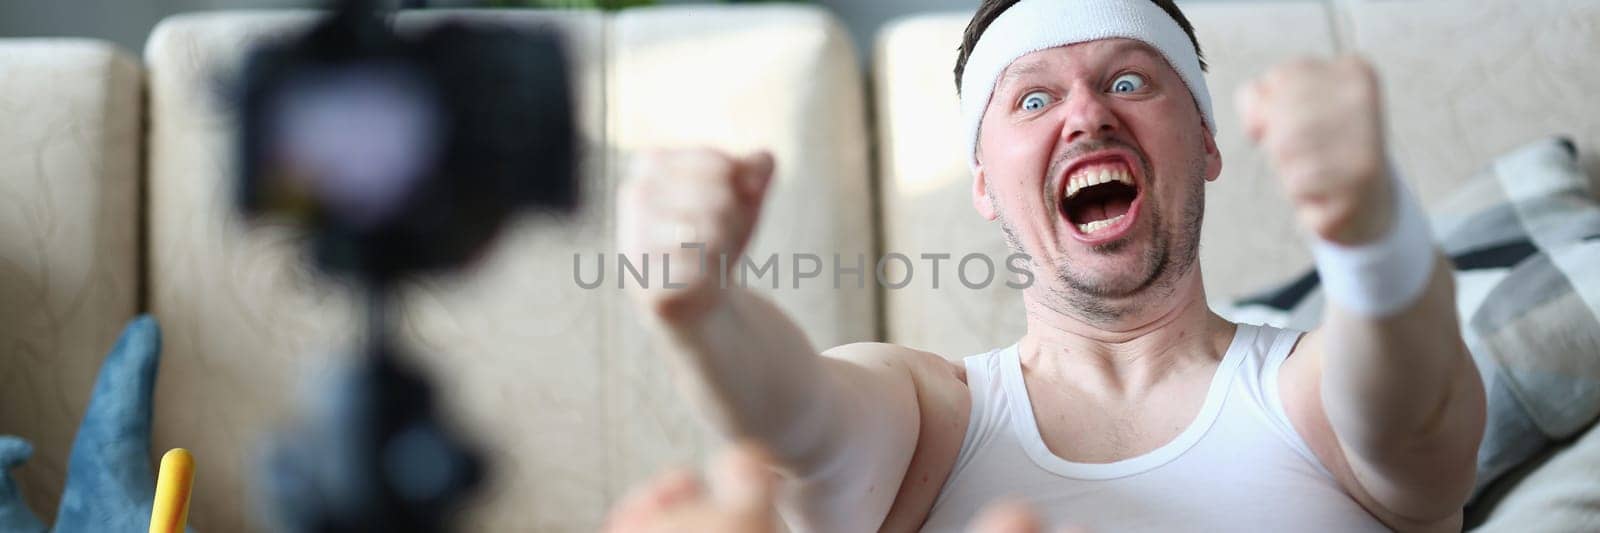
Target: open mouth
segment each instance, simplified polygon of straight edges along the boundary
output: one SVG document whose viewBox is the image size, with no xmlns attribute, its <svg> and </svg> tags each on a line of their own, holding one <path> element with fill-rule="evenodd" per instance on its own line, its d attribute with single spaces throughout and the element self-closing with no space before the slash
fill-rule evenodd
<svg viewBox="0 0 1600 533">
<path fill-rule="evenodd" d="M 1133 178 L 1131 170 L 1124 161 L 1116 160 L 1089 164 L 1074 170 L 1069 177 L 1061 207 L 1064 215 L 1083 235 L 1091 236 L 1118 225 L 1129 213 L 1140 192 Z"/>
</svg>

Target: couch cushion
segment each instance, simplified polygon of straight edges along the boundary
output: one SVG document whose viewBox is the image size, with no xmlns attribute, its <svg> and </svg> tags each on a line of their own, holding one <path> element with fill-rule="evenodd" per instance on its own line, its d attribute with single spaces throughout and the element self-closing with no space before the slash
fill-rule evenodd
<svg viewBox="0 0 1600 533">
<path fill-rule="evenodd" d="M 998 263 L 1008 254 L 997 225 L 986 223 L 970 206 L 971 175 L 961 151 L 959 114 L 952 75 L 956 46 L 970 15 L 965 13 L 913 17 L 892 25 L 881 35 L 877 55 L 877 86 L 884 249 L 917 258 L 912 285 L 885 291 L 888 339 L 955 358 L 1012 342 L 1024 331 L 1020 292 L 995 282 L 985 290 L 967 290 L 950 263 L 941 265 L 938 290 L 933 288 L 931 262 L 920 259 L 922 254 L 949 254 L 957 260 L 970 253 L 986 254 Z M 1289 210 L 1260 155 L 1251 148 L 1240 129 L 1232 96 L 1237 85 L 1276 63 L 1304 54 L 1327 54 L 1335 47 L 1326 7 L 1318 3 L 1245 4 L 1189 4 L 1183 9 L 1195 27 L 1211 68 L 1207 76 L 1218 120 L 1217 142 L 1224 162 L 1222 178 L 1207 187 L 1207 218 L 1200 252 L 1207 290 L 1213 297 L 1240 294 L 1264 281 L 1289 276 L 1310 257 L 1301 246 L 1285 245 L 1297 240 Z M 973 264 L 970 277 L 981 279 L 981 265 Z M 904 279 L 897 273 L 889 281 Z"/>
<path fill-rule="evenodd" d="M 38 516 L 53 516 L 64 481 L 70 445 L 88 399 L 98 365 L 122 324 L 136 313 L 139 278 L 138 187 L 143 109 L 141 98 L 142 74 L 136 60 L 108 43 L 67 39 L 0 39 L 0 185 L 0 407 L 0 433 L 19 435 L 33 443 L 37 455 L 18 472 L 24 494 Z"/>
<path fill-rule="evenodd" d="M 1406 2 L 1349 2 L 1348 47 L 1372 59 L 1382 75 L 1393 155 L 1426 203 L 1451 191 L 1460 179 L 1498 155 L 1530 141 L 1552 135 L 1564 135 L 1574 140 L 1592 179 L 1600 180 L 1600 121 L 1595 120 L 1595 94 L 1600 91 L 1600 70 L 1594 67 L 1600 53 L 1600 3 L 1568 0 L 1534 0 L 1515 2 L 1434 0 Z"/>
<path fill-rule="evenodd" d="M 1476 533 L 1517 533 L 1535 531 L 1600 531 L 1600 490 L 1596 489 L 1595 479 L 1600 479 L 1600 426 L 1587 431 L 1565 447 L 1553 450 L 1539 461 L 1515 473 L 1513 479 L 1486 492 L 1483 496 L 1494 504 L 1479 507 L 1485 514 L 1467 516 L 1467 525 Z"/>
<path fill-rule="evenodd" d="M 404 330 L 441 389 L 440 402 L 472 439 L 490 449 L 494 483 L 462 525 L 464 530 L 594 530 L 607 507 L 631 482 L 701 453 L 705 437 L 688 416 L 620 289 L 613 256 L 603 285 L 590 291 L 578 286 L 575 259 L 580 259 L 585 282 L 593 278 L 597 254 L 614 253 L 610 206 L 622 155 L 633 149 L 662 145 L 709 144 L 732 150 L 772 147 L 781 167 L 754 250 L 865 253 L 871 245 L 864 117 L 858 67 L 842 30 L 819 8 L 774 6 L 739 8 L 690 7 L 631 10 L 615 15 L 586 12 L 475 10 L 404 13 L 399 26 L 418 29 L 449 17 L 517 26 L 550 25 L 565 33 L 576 72 L 579 120 L 585 143 L 583 211 L 572 221 L 524 220 L 483 262 L 465 273 L 424 281 L 409 291 Z M 193 448 L 208 491 L 196 491 L 192 522 L 200 529 L 245 530 L 249 465 L 264 434 L 286 421 L 304 404 L 291 395 L 344 347 L 355 330 L 349 293 L 341 286 L 320 279 L 305 265 L 291 228 L 246 226 L 230 212 L 229 120 L 216 96 L 217 81 L 237 66 L 247 42 L 290 31 L 310 20 L 307 12 L 234 12 L 175 17 L 157 28 L 146 52 L 152 79 L 150 218 L 152 309 L 167 329 L 167 353 L 158 398 L 157 445 Z M 875 308 L 871 289 L 839 292 L 814 287 L 773 294 L 823 346 L 872 337 Z"/>
</svg>

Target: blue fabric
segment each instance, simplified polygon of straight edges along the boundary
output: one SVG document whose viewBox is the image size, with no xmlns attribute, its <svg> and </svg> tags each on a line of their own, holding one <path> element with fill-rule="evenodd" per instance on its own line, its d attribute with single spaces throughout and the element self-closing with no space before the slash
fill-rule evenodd
<svg viewBox="0 0 1600 533">
<path fill-rule="evenodd" d="M 66 485 L 53 529 L 56 533 L 147 531 L 156 481 L 150 460 L 150 437 L 153 393 L 160 352 L 160 331 L 153 317 L 141 316 L 129 323 L 101 366 L 86 413 L 77 433 L 69 459 Z M 31 456 L 31 446 L 17 437 L 0 436 L 0 533 L 43 533 L 47 529 L 27 508 L 8 471 Z"/>
<path fill-rule="evenodd" d="M 18 466 L 32 455 L 32 448 L 25 440 L 11 436 L 0 436 L 0 533 L 40 533 L 46 531 L 45 527 L 28 509 L 16 484 L 9 474 L 10 470 Z"/>
</svg>

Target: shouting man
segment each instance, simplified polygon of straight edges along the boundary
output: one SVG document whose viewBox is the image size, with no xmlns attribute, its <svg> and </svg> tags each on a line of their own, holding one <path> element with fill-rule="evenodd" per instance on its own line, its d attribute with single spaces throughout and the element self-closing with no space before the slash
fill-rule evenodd
<svg viewBox="0 0 1600 533">
<path fill-rule="evenodd" d="M 1053 523 L 1083 525 L 1095 530 L 1365 531 L 1374 530 L 1458 531 L 1484 423 L 1484 392 L 1455 320 L 1451 269 L 1433 247 L 1419 208 L 1388 162 L 1377 79 L 1362 59 L 1305 60 L 1275 68 L 1238 92 L 1245 130 L 1269 158 L 1308 238 L 1329 300 L 1325 324 L 1310 334 L 1228 322 L 1207 308 L 1197 256 L 1205 186 L 1223 171 L 1201 51 L 1189 23 L 1172 0 L 983 0 L 963 39 L 956 71 L 973 178 L 972 203 L 1015 251 L 1028 255 L 1035 282 L 1023 291 L 1027 333 L 1013 345 L 951 363 L 944 357 L 888 344 L 851 344 L 819 353 L 781 311 L 749 291 L 720 282 L 753 233 L 774 162 L 765 154 L 737 159 L 702 149 L 644 156 L 621 193 L 619 238 L 626 254 L 672 255 L 684 283 L 635 291 L 689 393 L 720 430 L 767 446 L 786 473 L 778 505 L 792 529 L 825 532 L 960 530 L 987 503 L 1000 496 L 1020 497 Z M 705 244 L 703 257 L 679 247 L 684 239 Z"/>
</svg>

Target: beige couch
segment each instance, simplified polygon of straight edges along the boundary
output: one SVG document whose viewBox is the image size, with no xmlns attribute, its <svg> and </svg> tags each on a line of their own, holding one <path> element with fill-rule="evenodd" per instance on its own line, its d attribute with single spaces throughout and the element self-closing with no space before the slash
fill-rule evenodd
<svg viewBox="0 0 1600 533">
<path fill-rule="evenodd" d="M 484 263 L 459 276 L 427 281 L 410 292 L 403 328 L 442 388 L 445 407 L 492 454 L 494 484 L 472 508 L 467 531 L 590 531 L 627 486 L 670 463 L 691 461 L 713 444 L 686 412 L 610 272 L 607 286 L 583 291 L 573 279 L 574 259 L 612 251 L 610 197 L 623 153 L 643 147 L 705 144 L 732 150 L 771 148 L 781 165 L 754 251 L 876 257 L 880 252 L 1005 255 L 997 230 L 970 211 L 950 72 L 965 13 L 917 17 L 885 28 L 865 69 L 838 23 L 821 9 L 799 6 L 723 7 L 698 6 L 620 12 L 452 11 L 403 14 L 403 28 L 460 17 L 521 27 L 548 26 L 564 32 L 578 76 L 578 115 L 585 142 L 586 211 L 568 223 L 522 223 Z M 40 515 L 54 515 L 70 440 L 100 357 L 123 321 L 142 310 L 158 316 L 167 337 L 157 394 L 156 447 L 190 447 L 200 463 L 191 523 L 205 531 L 241 531 L 254 525 L 247 480 L 263 434 L 291 420 L 308 388 L 356 331 L 348 289 L 314 276 L 288 227 L 249 227 L 229 212 L 229 118 L 219 89 L 249 43 L 302 27 L 308 12 L 222 12 L 171 17 L 152 32 L 141 63 L 103 43 L 0 40 L 0 431 L 34 440 L 40 452 L 20 473 L 27 495 Z M 1225 177 L 1211 187 L 1201 259 L 1212 299 L 1267 286 L 1305 267 L 1308 260 L 1259 155 L 1248 148 L 1233 117 L 1232 87 L 1277 61 L 1304 54 L 1359 51 L 1373 58 L 1385 76 L 1395 155 L 1424 198 L 1436 198 L 1501 151 L 1553 132 L 1571 134 L 1599 176 L 1600 6 L 1583 0 L 1529 2 L 1204 3 L 1186 5 L 1211 64 Z M 1021 332 L 1017 292 L 965 289 L 947 264 L 935 291 L 925 273 L 903 290 L 833 289 L 827 277 L 769 291 L 821 346 L 881 338 L 957 357 L 1011 341 Z M 1599 526 L 1600 435 L 1591 431 L 1513 489 L 1485 527 L 1496 531 Z"/>
</svg>

